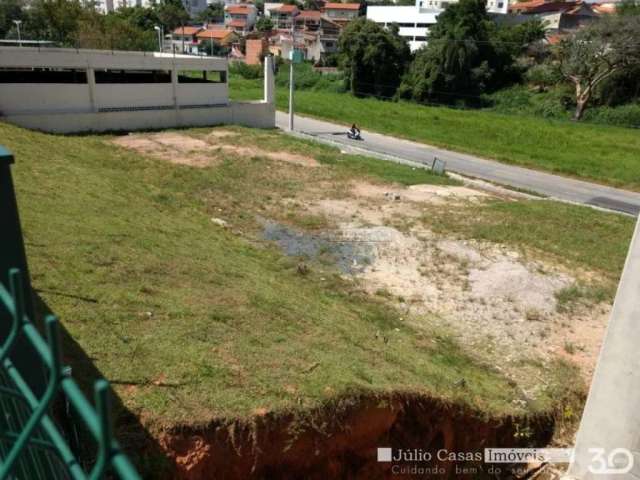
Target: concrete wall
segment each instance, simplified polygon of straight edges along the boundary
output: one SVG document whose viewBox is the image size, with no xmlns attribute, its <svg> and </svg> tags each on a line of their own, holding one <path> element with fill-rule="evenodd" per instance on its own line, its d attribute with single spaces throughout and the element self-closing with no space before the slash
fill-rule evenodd
<svg viewBox="0 0 640 480">
<path fill-rule="evenodd" d="M 638 221 L 630 247 L 593 379 L 576 440 L 574 461 L 569 470 L 569 476 L 583 480 L 619 480 L 640 479 L 640 355 L 639 351 L 640 343 L 640 221 Z M 633 467 L 626 473 L 612 471 L 605 473 L 601 468 L 626 470 L 629 463 L 625 452 L 621 451 L 612 458 L 611 464 L 607 465 L 610 456 L 616 449 L 626 449 L 633 458 Z"/>
<path fill-rule="evenodd" d="M 178 55 L 153 54 L 149 55 L 136 52 L 113 52 L 60 49 L 39 49 L 10 47 L 0 49 L 0 66 L 26 68 L 72 68 L 86 71 L 88 83 L 0 83 L 0 119 L 29 128 L 56 133 L 72 133 L 76 132 L 151 129 L 236 123 L 252 127 L 275 128 L 274 85 L 272 68 L 265 69 L 265 100 L 260 102 L 236 103 L 228 101 L 228 83 L 178 83 L 178 72 L 182 70 L 212 70 L 227 73 L 227 60 L 219 58 L 196 58 Z M 162 70 L 171 72 L 171 83 L 94 83 L 94 72 L 98 69 Z M 272 65 L 268 58 L 264 65 Z"/>
<path fill-rule="evenodd" d="M 179 109 L 155 110 L 121 111 L 92 113 L 33 114 L 13 115 L 2 117 L 2 120 L 27 128 L 54 133 L 125 131 L 182 127 L 207 126 L 226 124 L 236 124 L 258 128 L 275 128 L 275 105 L 263 102 L 232 102 L 227 105 L 218 107 Z"/>
<path fill-rule="evenodd" d="M 87 84 L 57 84 L 52 88 L 50 84 L 39 84 L 22 83 L 18 84 L 0 84 L 0 115 L 7 115 L 23 113 L 52 112 L 87 112 L 91 111 L 90 93 Z"/>
</svg>

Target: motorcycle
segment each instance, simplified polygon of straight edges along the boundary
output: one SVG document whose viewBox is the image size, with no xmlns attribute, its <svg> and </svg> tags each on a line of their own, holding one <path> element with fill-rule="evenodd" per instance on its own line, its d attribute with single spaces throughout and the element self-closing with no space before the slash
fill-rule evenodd
<svg viewBox="0 0 640 480">
<path fill-rule="evenodd" d="M 360 131 L 356 131 L 350 130 L 347 133 L 347 138 L 354 140 L 362 141 L 363 139 L 360 133 Z"/>
</svg>

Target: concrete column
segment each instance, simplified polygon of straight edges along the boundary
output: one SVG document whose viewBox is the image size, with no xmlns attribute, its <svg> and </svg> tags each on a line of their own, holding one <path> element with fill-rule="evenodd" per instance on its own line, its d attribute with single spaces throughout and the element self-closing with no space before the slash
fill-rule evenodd
<svg viewBox="0 0 640 480">
<path fill-rule="evenodd" d="M 89 92 L 90 103 L 92 112 L 98 112 L 99 107 L 96 103 L 96 98 L 95 91 L 96 87 L 95 76 L 95 70 L 92 68 L 87 68 L 86 73 Z"/>
<path fill-rule="evenodd" d="M 640 479 L 640 223 L 639 219 L 631 243 L 604 340 L 577 436 L 573 463 L 569 467 L 568 476 L 582 480 L 617 480 Z M 615 472 L 616 469 L 624 469 L 630 462 L 624 450 L 615 454 L 615 449 L 627 449 L 633 458 L 634 465 L 628 473 Z"/>
<path fill-rule="evenodd" d="M 264 56 L 264 102 L 266 103 L 275 104 L 275 85 L 274 64 L 274 60 L 273 56 Z"/>
<path fill-rule="evenodd" d="M 178 109 L 177 89 L 178 87 L 178 70 L 174 67 L 171 71 L 172 88 L 173 100 L 174 107 L 177 111 Z"/>
</svg>

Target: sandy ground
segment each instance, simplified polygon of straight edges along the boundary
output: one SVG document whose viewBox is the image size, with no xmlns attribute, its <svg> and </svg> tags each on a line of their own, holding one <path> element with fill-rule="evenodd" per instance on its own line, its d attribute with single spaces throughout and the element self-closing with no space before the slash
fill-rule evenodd
<svg viewBox="0 0 640 480">
<path fill-rule="evenodd" d="M 201 168 L 217 164 L 225 153 L 249 157 L 258 156 L 307 167 L 316 167 L 321 166 L 314 158 L 284 151 L 272 152 L 261 150 L 255 147 L 220 143 L 219 139 L 235 135 L 232 131 L 218 129 L 207 135 L 205 140 L 200 139 L 176 132 L 140 133 L 133 133 L 118 137 L 113 142 L 117 145 L 134 150 L 138 152 L 178 164 L 187 165 Z"/>
<path fill-rule="evenodd" d="M 467 187 L 419 185 L 391 190 L 387 187 L 365 183 L 355 183 L 348 198 L 318 200 L 309 206 L 310 212 L 324 215 L 336 221 L 341 237 L 367 241 L 375 246 L 375 260 L 353 275 L 371 295 L 383 295 L 392 299 L 406 314 L 406 319 L 419 325 L 422 319 L 435 319 L 455 331 L 461 342 L 472 350 L 493 353 L 493 359 L 508 368 L 528 359 L 550 359 L 558 354 L 579 364 L 587 379 L 592 373 L 603 336 L 610 307 L 606 304 L 565 314 L 557 311 L 555 293 L 577 281 L 575 276 L 566 269 L 540 261 L 525 260 L 518 252 L 492 244 L 439 236 L 411 221 L 428 213 L 429 209 L 456 202 L 473 202 L 489 197 L 490 193 Z"/>
</svg>

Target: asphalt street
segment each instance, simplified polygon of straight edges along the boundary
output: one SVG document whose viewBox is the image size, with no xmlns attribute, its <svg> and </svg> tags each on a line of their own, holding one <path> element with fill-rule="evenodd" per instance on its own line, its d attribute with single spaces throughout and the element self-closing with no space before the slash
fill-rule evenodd
<svg viewBox="0 0 640 480">
<path fill-rule="evenodd" d="M 640 212 L 640 193 L 615 188 L 498 162 L 471 155 L 464 154 L 363 130 L 362 141 L 348 139 L 346 135 L 347 128 L 340 125 L 296 115 L 295 119 L 294 130 L 322 141 L 340 146 L 346 149 L 354 149 L 383 158 L 387 156 L 408 161 L 431 165 L 435 157 L 445 161 L 447 170 L 467 176 L 538 193 L 555 199 L 594 206 L 637 216 Z M 286 113 L 276 112 L 276 125 L 284 130 L 288 129 L 288 118 Z"/>
</svg>

